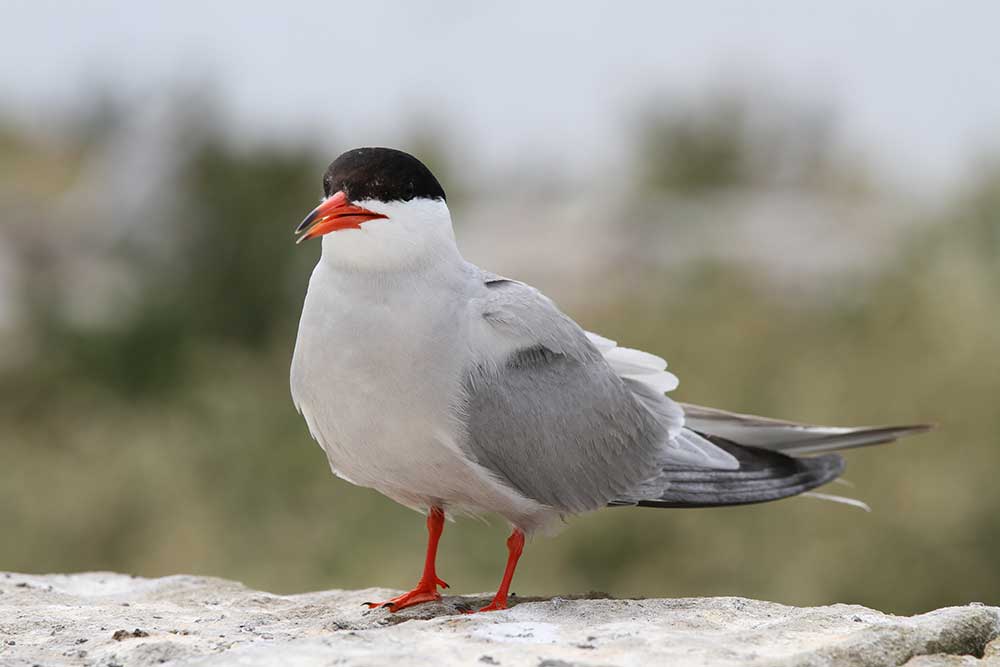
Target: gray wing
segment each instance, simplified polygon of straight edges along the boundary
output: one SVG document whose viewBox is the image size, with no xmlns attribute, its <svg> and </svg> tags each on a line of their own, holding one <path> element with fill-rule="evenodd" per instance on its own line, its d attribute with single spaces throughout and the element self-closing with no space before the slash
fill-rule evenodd
<svg viewBox="0 0 1000 667">
<path fill-rule="evenodd" d="M 486 274 L 484 278 L 488 293 L 480 305 L 488 334 L 496 338 L 492 347 L 503 350 L 500 358 L 486 359 L 468 371 L 466 418 L 469 451 L 476 461 L 526 496 L 566 513 L 575 513 L 596 509 L 615 499 L 631 496 L 668 463 L 672 453 L 685 461 L 685 437 L 671 437 L 683 421 L 683 413 L 674 404 L 637 381 L 619 376 L 584 331 L 537 290 L 518 282 Z"/>
</svg>

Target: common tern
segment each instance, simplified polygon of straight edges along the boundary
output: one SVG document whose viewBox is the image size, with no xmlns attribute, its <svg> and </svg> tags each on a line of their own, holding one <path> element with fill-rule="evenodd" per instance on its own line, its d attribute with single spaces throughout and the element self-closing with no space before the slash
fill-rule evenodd
<svg viewBox="0 0 1000 667">
<path fill-rule="evenodd" d="M 340 155 L 323 177 L 324 199 L 298 226 L 299 241 L 322 237 L 322 255 L 309 280 L 291 367 L 291 397 L 336 475 L 426 514 L 429 537 L 423 574 L 412 591 L 370 606 L 395 610 L 441 598 L 437 588 L 447 586 L 434 567 L 446 514 L 497 513 L 511 524 L 507 564 L 495 598 L 480 611 L 506 609 L 509 589 L 526 537 L 566 517 L 611 506 L 712 507 L 766 502 L 801 494 L 837 478 L 845 467 L 836 450 L 881 443 L 926 430 L 926 425 L 844 428 L 806 425 L 678 403 L 665 396 L 679 384 L 663 359 L 586 331 L 533 286 L 478 268 L 460 255 L 444 190 L 432 173 L 414 156 L 389 148 L 359 148 Z"/>
</svg>

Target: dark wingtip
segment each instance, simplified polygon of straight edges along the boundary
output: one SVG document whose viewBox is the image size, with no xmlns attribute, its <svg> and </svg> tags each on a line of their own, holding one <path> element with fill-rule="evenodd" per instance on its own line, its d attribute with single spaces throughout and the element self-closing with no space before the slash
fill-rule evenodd
<svg viewBox="0 0 1000 667">
<path fill-rule="evenodd" d="M 934 423 L 923 423 L 919 424 L 913 424 L 883 427 L 882 430 L 888 434 L 891 434 L 891 441 L 904 437 L 912 435 L 917 435 L 929 432 L 938 429 L 940 424 Z"/>
</svg>

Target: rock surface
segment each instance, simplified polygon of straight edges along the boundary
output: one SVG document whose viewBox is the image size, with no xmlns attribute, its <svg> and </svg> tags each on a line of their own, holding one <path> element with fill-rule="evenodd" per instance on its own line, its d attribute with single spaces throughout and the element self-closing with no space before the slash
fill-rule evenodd
<svg viewBox="0 0 1000 667">
<path fill-rule="evenodd" d="M 289 596 L 259 592 L 226 580 L 187 576 L 146 579 L 107 573 L 38 576 L 0 573 L 0 666 L 81 665 L 136 667 L 151 665 L 396 665 L 492 665 L 544 667 L 654 665 L 832 665 L 932 667 L 938 665 L 1000 665 L 1000 609 L 981 605 L 947 608 L 913 617 L 894 617 L 855 605 L 801 608 L 738 598 L 613 600 L 603 598 L 526 600 L 503 612 L 467 615 L 459 611 L 485 603 L 485 597 L 453 597 L 393 614 L 362 608 L 363 601 L 384 599 L 394 592 L 380 589 L 321 592 Z"/>
</svg>

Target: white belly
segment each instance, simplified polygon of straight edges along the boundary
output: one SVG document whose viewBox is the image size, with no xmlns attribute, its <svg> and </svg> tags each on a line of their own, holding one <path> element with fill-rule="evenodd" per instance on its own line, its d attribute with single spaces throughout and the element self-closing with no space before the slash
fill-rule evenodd
<svg viewBox="0 0 1000 667">
<path fill-rule="evenodd" d="M 322 446 L 335 473 L 354 484 L 374 488 L 404 505 L 420 510 L 437 504 L 472 511 L 495 511 L 518 523 L 542 508 L 501 483 L 463 454 L 460 409 L 462 398 L 462 374 L 467 367 L 468 345 L 463 345 L 465 309 L 452 292 L 437 294 L 431 289 L 380 290 L 375 298 L 356 283 L 345 284 L 320 264 L 314 273 L 306 299 L 292 365 L 291 380 L 293 397 L 317 442 Z"/>
</svg>

